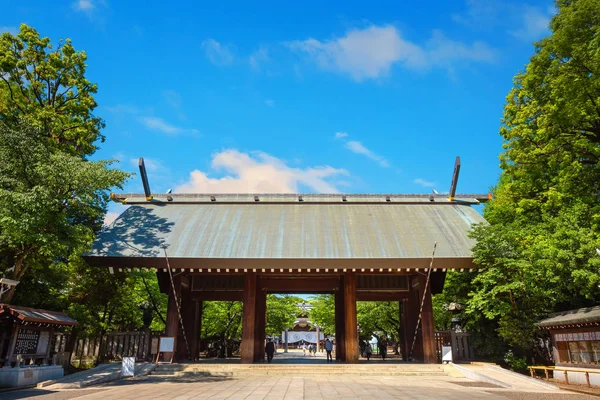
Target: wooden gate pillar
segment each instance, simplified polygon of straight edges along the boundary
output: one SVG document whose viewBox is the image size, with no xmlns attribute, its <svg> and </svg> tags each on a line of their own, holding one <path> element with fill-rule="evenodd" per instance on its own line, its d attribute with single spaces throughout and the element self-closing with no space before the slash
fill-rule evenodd
<svg viewBox="0 0 600 400">
<path fill-rule="evenodd" d="M 400 316 L 399 314 L 400 326 L 400 345 L 402 356 L 403 361 L 408 361 L 408 354 L 410 350 L 409 338 L 413 338 L 410 335 L 410 330 L 408 326 L 407 311 L 407 306 L 406 299 L 404 299 L 399 302 L 399 308 Z"/>
<path fill-rule="evenodd" d="M 260 281 L 260 277 L 257 277 L 256 307 L 255 337 L 254 342 L 255 347 L 254 360 L 256 362 L 264 362 L 265 358 L 266 316 L 266 292 L 261 289 Z"/>
<path fill-rule="evenodd" d="M 349 273 L 344 276 L 344 284 L 343 289 L 344 293 L 345 335 L 345 361 L 348 363 L 357 363 L 359 358 L 358 333 L 356 302 L 356 275 Z"/>
<path fill-rule="evenodd" d="M 335 355 L 337 361 L 345 361 L 345 325 L 344 321 L 345 315 L 344 288 L 344 276 L 340 276 L 340 284 L 339 288 L 335 293 L 335 348 L 336 350 Z"/>
<path fill-rule="evenodd" d="M 425 363 L 436 363 L 437 359 L 436 354 L 434 321 L 433 317 L 432 298 L 430 285 L 426 285 L 426 276 L 419 276 L 419 287 L 420 301 L 424 298 L 423 308 L 421 318 L 421 323 L 423 350 L 423 358 Z"/>
<path fill-rule="evenodd" d="M 185 333 L 180 329 L 177 342 L 178 361 L 186 360 L 194 360 L 194 354 L 192 350 L 193 334 L 195 314 L 195 303 L 191 297 L 191 279 L 185 276 L 181 276 L 181 301 L 180 303 L 182 320 Z M 186 344 L 186 338 L 187 340 L 187 347 Z"/>
<path fill-rule="evenodd" d="M 173 286 L 169 280 L 168 300 L 168 304 L 166 320 L 166 336 L 178 338 L 179 334 L 179 319 L 176 300 L 175 302 L 175 296 L 180 302 L 181 298 L 181 275 L 173 276 Z M 163 353 L 163 360 L 170 360 L 172 356 L 172 353 Z M 174 285 L 175 291 L 172 290 Z"/>
<path fill-rule="evenodd" d="M 199 356 L 199 345 L 201 329 L 202 325 L 203 305 L 203 301 L 194 301 L 192 309 L 193 315 L 191 338 L 190 348 L 192 355 L 192 360 L 198 360 Z"/>
<path fill-rule="evenodd" d="M 408 297 L 405 302 L 405 307 L 406 335 L 407 335 L 406 339 L 407 357 L 411 357 L 410 361 L 423 361 L 422 334 L 422 330 L 419 326 L 415 342 L 415 330 L 417 327 L 418 316 L 420 307 L 420 301 L 418 283 L 418 279 L 412 275 L 409 279 L 409 292 Z M 414 342 L 415 343 L 411 353 L 411 348 Z"/>
<path fill-rule="evenodd" d="M 255 273 L 251 272 L 246 272 L 244 281 L 243 304 L 242 333 L 242 339 L 240 352 L 241 354 L 241 363 L 253 363 L 255 359 L 256 318 L 257 292 L 257 277 Z"/>
</svg>

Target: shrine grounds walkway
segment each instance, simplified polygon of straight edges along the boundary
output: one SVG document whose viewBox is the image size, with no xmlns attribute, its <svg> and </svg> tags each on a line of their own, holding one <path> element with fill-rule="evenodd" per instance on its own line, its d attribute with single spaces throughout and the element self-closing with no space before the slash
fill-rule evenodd
<svg viewBox="0 0 600 400">
<path fill-rule="evenodd" d="M 0 393 L 0 399 L 7 400 L 31 398 L 37 400 L 99 400 L 120 399 L 124 400 L 143 399 L 177 400 L 198 399 L 265 400 L 360 399 L 457 399 L 570 400 L 589 400 L 598 398 L 567 391 L 523 379 L 507 376 L 504 382 L 512 385 L 508 388 L 489 383 L 467 379 L 452 366 L 415 364 L 411 366 L 394 359 L 383 362 L 379 359 L 352 365 L 335 363 L 327 365 L 322 354 L 315 357 L 303 356 L 301 350 L 278 354 L 272 365 L 262 364 L 240 365 L 239 360 L 231 359 L 221 364 L 217 360 L 187 364 L 162 364 L 159 368 L 164 372 L 130 379 L 125 379 L 83 389 L 30 389 Z M 414 375 L 389 375 L 390 371 L 397 368 Z M 207 375 L 195 372 L 196 367 L 201 371 L 213 371 Z M 502 378 L 502 374 L 497 374 L 496 378 Z"/>
<path fill-rule="evenodd" d="M 79 399 L 83 400 L 134 399 L 161 399 L 165 400 L 178 399 L 244 399 L 248 400 L 269 399 L 370 399 L 474 399 L 563 400 L 587 400 L 596 398 L 564 391 L 535 391 L 502 389 L 489 384 L 448 376 L 439 377 L 407 376 L 282 376 L 252 376 L 236 378 L 216 377 L 162 377 L 149 376 L 131 380 L 125 380 L 88 389 L 64 390 L 51 392 L 40 389 L 34 389 L 2 393 L 2 398 L 7 400 L 28 398 L 48 400 Z"/>
</svg>

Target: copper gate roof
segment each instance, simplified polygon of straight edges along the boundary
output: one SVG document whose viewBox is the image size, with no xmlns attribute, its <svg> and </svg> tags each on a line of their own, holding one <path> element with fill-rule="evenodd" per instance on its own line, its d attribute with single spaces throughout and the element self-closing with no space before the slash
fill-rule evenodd
<svg viewBox="0 0 600 400">
<path fill-rule="evenodd" d="M 376 202 L 372 197 L 349 196 L 340 202 L 340 196 L 318 197 L 314 203 L 309 195 L 301 202 L 290 200 L 291 196 L 263 197 L 239 200 L 239 196 L 220 195 L 213 201 L 200 201 L 182 196 L 171 202 L 128 200 L 132 205 L 109 227 L 99 235 L 87 257 L 93 264 L 110 266 L 111 258 L 116 260 L 135 259 L 138 264 L 128 262 L 126 266 L 146 266 L 143 260 L 164 258 L 163 247 L 167 249 L 169 257 L 181 261 L 177 266 L 200 267 L 198 263 L 184 263 L 180 260 L 206 260 L 205 266 L 211 267 L 211 260 L 253 260 L 264 263 L 268 260 L 347 260 L 377 261 L 381 267 L 404 267 L 415 260 L 426 260 L 430 258 L 434 242 L 438 241 L 436 259 L 457 260 L 457 267 L 472 267 L 472 248 L 475 242 L 466 235 L 472 224 L 484 222 L 483 217 L 468 204 L 421 198 L 378 198 Z"/>
</svg>

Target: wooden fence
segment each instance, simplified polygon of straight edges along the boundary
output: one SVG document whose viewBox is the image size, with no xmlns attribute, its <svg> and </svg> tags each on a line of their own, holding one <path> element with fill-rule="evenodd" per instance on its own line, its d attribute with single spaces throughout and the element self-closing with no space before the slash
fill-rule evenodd
<svg viewBox="0 0 600 400">
<path fill-rule="evenodd" d="M 463 361 L 470 361 L 475 359 L 475 355 L 472 347 L 470 343 L 470 333 L 459 333 L 452 331 L 435 331 L 436 354 L 438 361 L 442 361 L 442 346 L 452 346 L 453 362 Z"/>
<path fill-rule="evenodd" d="M 70 364 L 76 367 L 91 367 L 99 363 L 116 360 L 120 360 L 124 357 L 135 357 L 137 361 L 151 361 L 156 354 L 152 344 L 153 339 L 160 337 L 160 332 L 146 331 L 124 332 L 110 332 L 102 336 L 87 338 L 78 338 L 74 340 L 73 347 L 70 353 Z M 68 350 L 69 343 L 71 338 L 69 333 L 55 333 L 52 345 L 52 354 L 65 354 Z"/>
</svg>

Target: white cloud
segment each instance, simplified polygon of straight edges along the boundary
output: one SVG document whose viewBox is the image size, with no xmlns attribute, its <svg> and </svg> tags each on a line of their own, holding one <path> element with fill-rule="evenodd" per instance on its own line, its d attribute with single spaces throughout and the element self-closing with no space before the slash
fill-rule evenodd
<svg viewBox="0 0 600 400">
<path fill-rule="evenodd" d="M 204 49 L 206 57 L 214 64 L 220 66 L 227 66 L 232 64 L 234 60 L 234 48 L 231 46 L 223 45 L 217 41 L 213 39 L 209 38 L 202 42 L 202 48 Z"/>
<path fill-rule="evenodd" d="M 145 126 L 149 129 L 161 132 L 166 134 L 173 135 L 187 133 L 196 134 L 200 132 L 195 129 L 191 129 L 178 127 L 170 124 L 160 118 L 156 117 L 147 116 L 139 117 L 139 121 Z"/>
<path fill-rule="evenodd" d="M 425 47 L 427 52 L 427 58 L 431 65 L 443 66 L 450 69 L 454 66 L 462 62 L 474 61 L 479 62 L 493 62 L 495 53 L 485 42 L 476 41 L 469 45 L 464 43 L 446 38 L 444 34 L 437 30 L 432 33 L 432 37 L 427 43 Z"/>
<path fill-rule="evenodd" d="M 414 183 L 424 187 L 433 187 L 437 184 L 434 182 L 429 181 L 419 178 L 418 178 L 413 181 Z"/>
<path fill-rule="evenodd" d="M 425 46 L 420 46 L 402 38 L 400 32 L 393 26 L 377 26 L 373 25 L 364 29 L 354 29 L 348 32 L 344 37 L 327 41 L 322 41 L 312 38 L 306 40 L 287 42 L 286 46 L 294 51 L 307 55 L 309 59 L 323 69 L 349 75 L 356 81 L 360 82 L 366 79 L 374 79 L 387 76 L 392 66 L 398 64 L 410 69 L 421 70 L 436 67 L 447 67 L 452 63 L 463 60 L 472 61 L 490 61 L 493 52 L 485 43 L 477 42 L 470 45 L 460 42 L 445 39 L 440 31 L 434 31 L 432 37 Z M 461 50 L 457 53 L 453 53 L 457 49 Z"/>
<path fill-rule="evenodd" d="M 549 25 L 552 15 L 552 9 L 549 9 L 545 12 L 540 8 L 524 5 L 520 15 L 521 23 L 521 27 L 518 29 L 509 31 L 510 34 L 522 40 L 530 42 L 539 39 L 549 32 Z"/>
<path fill-rule="evenodd" d="M 268 50 L 264 47 L 260 47 L 260 48 L 250 55 L 248 60 L 251 68 L 257 71 L 261 69 L 261 65 L 268 63 L 271 61 Z"/>
<path fill-rule="evenodd" d="M 369 158 L 377 162 L 380 166 L 385 168 L 390 167 L 389 162 L 383 157 L 374 153 L 374 152 L 364 146 L 361 142 L 347 139 L 349 133 L 343 132 L 336 132 L 334 138 L 337 140 L 343 140 L 345 148 L 357 154 L 364 155 Z"/>
<path fill-rule="evenodd" d="M 301 168 L 291 168 L 282 160 L 262 152 L 245 153 L 232 149 L 228 149 L 214 155 L 210 167 L 215 171 L 225 171 L 226 176 L 219 178 L 210 178 L 207 172 L 195 170 L 190 173 L 190 181 L 176 188 L 178 193 L 298 193 L 300 185 L 320 193 L 338 193 L 339 191 L 333 183 L 329 182 L 330 178 L 341 175 L 348 175 L 347 170 L 324 166 Z"/>
<path fill-rule="evenodd" d="M 497 0 L 466 0 L 466 8 L 463 12 L 453 14 L 452 19 L 456 22 L 471 28 L 479 29 L 496 30 L 505 29 L 507 33 L 515 37 L 524 41 L 529 42 L 539 39 L 549 32 L 548 25 L 552 16 L 556 13 L 556 9 L 552 6 L 545 8 L 535 7 L 523 2 L 519 3 L 514 3 Z"/>
<path fill-rule="evenodd" d="M 92 0 L 78 0 L 73 3 L 73 8 L 74 8 L 79 11 L 88 12 L 95 8 L 95 6 Z"/>
<path fill-rule="evenodd" d="M 375 161 L 382 167 L 389 167 L 390 165 L 388 161 L 385 158 L 374 153 L 363 145 L 360 141 L 347 141 L 345 145 L 346 148 L 354 153 L 364 155 L 369 158 Z"/>
<path fill-rule="evenodd" d="M 269 107 L 273 107 L 275 104 L 274 100 L 268 99 L 266 101 L 265 99 L 265 104 Z"/>
</svg>

